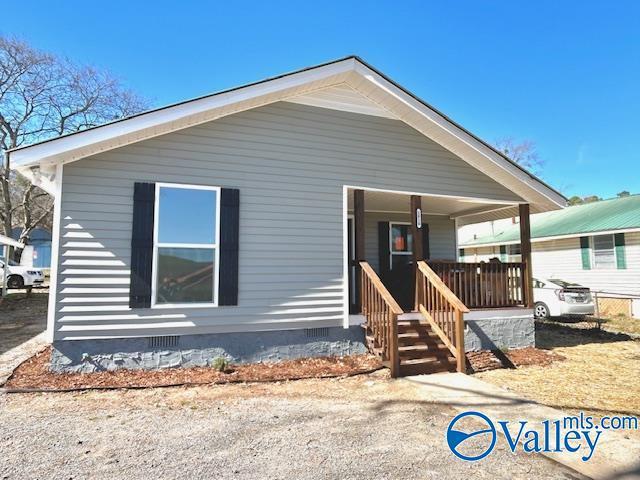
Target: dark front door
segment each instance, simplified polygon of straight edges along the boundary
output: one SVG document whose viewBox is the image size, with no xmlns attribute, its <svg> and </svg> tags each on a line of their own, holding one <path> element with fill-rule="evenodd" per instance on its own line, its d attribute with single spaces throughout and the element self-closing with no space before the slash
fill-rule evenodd
<svg viewBox="0 0 640 480">
<path fill-rule="evenodd" d="M 379 258 L 381 278 L 386 287 L 402 308 L 406 311 L 412 311 L 414 307 L 415 269 L 413 254 L 413 236 L 411 232 L 411 225 L 407 223 L 391 222 L 379 222 Z M 428 259 L 428 226 L 423 223 L 423 252 Z"/>
</svg>

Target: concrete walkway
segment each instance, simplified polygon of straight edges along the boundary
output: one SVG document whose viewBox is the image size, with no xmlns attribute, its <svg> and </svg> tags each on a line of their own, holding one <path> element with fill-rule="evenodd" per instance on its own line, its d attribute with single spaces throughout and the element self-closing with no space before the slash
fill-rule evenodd
<svg viewBox="0 0 640 480">
<path fill-rule="evenodd" d="M 541 432 L 540 423 L 544 420 L 552 420 L 561 419 L 569 414 L 525 399 L 498 387 L 468 375 L 457 373 L 425 375 L 407 377 L 403 380 L 420 385 L 421 394 L 426 401 L 449 405 L 459 412 L 473 410 L 483 413 L 493 420 L 507 420 L 516 425 L 519 420 L 528 420 L 532 424 L 528 426 Z M 582 461 L 580 452 L 543 453 L 544 455 L 589 477 L 596 479 L 623 479 L 640 478 L 640 444 L 638 432 L 603 430 L 592 457 L 586 462 Z"/>
<path fill-rule="evenodd" d="M 43 350 L 48 344 L 45 337 L 45 332 L 42 332 L 29 340 L 0 355 L 0 386 L 4 385 L 7 380 L 15 368 L 27 359 Z"/>
</svg>

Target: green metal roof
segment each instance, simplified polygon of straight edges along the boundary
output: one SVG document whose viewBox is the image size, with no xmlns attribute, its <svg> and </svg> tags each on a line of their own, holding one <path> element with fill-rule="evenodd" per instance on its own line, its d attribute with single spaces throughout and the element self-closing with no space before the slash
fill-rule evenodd
<svg viewBox="0 0 640 480">
<path fill-rule="evenodd" d="M 640 195 L 632 195 L 627 197 L 611 199 L 582 205 L 568 207 L 564 209 L 537 214 L 531 216 L 531 238 L 538 238 L 551 237 L 636 228 L 640 228 Z M 520 240 L 519 225 L 514 225 L 498 233 L 477 238 L 459 246 L 464 247 L 492 244 L 508 243 Z"/>
</svg>

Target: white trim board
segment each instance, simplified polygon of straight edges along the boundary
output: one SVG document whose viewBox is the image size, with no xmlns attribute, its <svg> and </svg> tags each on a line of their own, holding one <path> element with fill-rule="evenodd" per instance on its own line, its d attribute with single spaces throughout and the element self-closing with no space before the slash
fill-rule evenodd
<svg viewBox="0 0 640 480">
<path fill-rule="evenodd" d="M 507 200 L 500 200 L 481 197 L 462 196 L 458 195 L 440 194 L 420 192 L 386 189 L 356 185 L 344 185 L 344 187 L 353 190 L 360 190 L 385 193 L 397 194 L 409 196 L 416 195 L 414 196 L 432 197 L 462 200 L 469 203 L 490 203 L 502 205 L 507 205 L 509 208 L 518 204 L 513 201 Z M 525 201 L 520 203 L 526 203 Z"/>
<path fill-rule="evenodd" d="M 350 311 L 349 286 L 349 266 L 348 243 L 348 194 L 349 188 L 343 185 L 342 198 L 342 234 L 343 264 L 343 328 L 348 329 L 350 325 L 349 323 Z"/>
<path fill-rule="evenodd" d="M 391 114 L 455 154 L 478 170 L 482 171 L 512 191 L 526 202 L 537 205 L 539 210 L 550 210 L 563 207 L 567 201 L 563 196 L 439 112 L 387 78 L 357 57 L 349 57 L 344 59 L 245 86 L 148 112 L 98 127 L 13 150 L 8 152 L 15 168 L 24 172 L 31 166 L 72 162 L 88 156 L 220 118 L 232 114 L 276 102 L 288 100 L 338 85 L 345 84 Z"/>
<path fill-rule="evenodd" d="M 219 295 L 219 289 L 220 225 L 221 191 L 221 187 L 215 186 L 210 186 L 156 182 L 155 186 L 153 240 L 152 276 L 151 291 L 151 309 L 180 308 L 211 308 L 218 307 Z M 189 303 L 165 303 L 157 304 L 157 295 L 158 250 L 165 247 L 192 248 L 197 248 L 210 249 L 214 250 L 213 295 L 213 302 Z M 176 243 L 163 243 L 158 241 L 158 235 L 160 216 L 160 189 L 167 188 L 191 190 L 204 190 L 216 192 L 215 233 L 214 243 L 208 244 Z"/>
<path fill-rule="evenodd" d="M 391 214 L 398 214 L 409 215 L 412 213 L 408 210 L 406 211 L 395 211 L 370 209 L 365 209 L 365 213 Z M 429 216 L 439 216 L 450 217 L 450 215 L 445 213 L 439 213 L 422 211 L 422 217 Z M 349 209 L 349 213 L 353 213 L 353 209 Z"/>
<path fill-rule="evenodd" d="M 54 207 L 52 225 L 50 273 L 47 317 L 46 338 L 47 342 L 52 343 L 55 339 L 55 323 L 56 315 L 59 265 L 61 234 L 62 185 L 63 169 L 63 164 L 57 165 L 54 180 L 54 189 L 55 195 L 53 195 Z"/>
</svg>

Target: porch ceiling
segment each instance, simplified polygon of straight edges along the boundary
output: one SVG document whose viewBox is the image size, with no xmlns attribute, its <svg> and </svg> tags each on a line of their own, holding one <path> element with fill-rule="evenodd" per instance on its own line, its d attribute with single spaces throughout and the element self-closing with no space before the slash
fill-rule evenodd
<svg viewBox="0 0 640 480">
<path fill-rule="evenodd" d="M 472 214 L 474 215 L 496 210 L 497 213 L 513 206 L 509 204 L 497 203 L 468 198 L 456 198 L 426 195 L 421 195 L 421 201 L 423 214 L 445 215 L 453 218 L 467 214 Z M 384 192 L 365 190 L 365 211 L 408 213 L 410 212 L 410 194 Z M 350 191 L 348 197 L 348 210 L 353 211 L 353 192 Z"/>
</svg>

